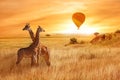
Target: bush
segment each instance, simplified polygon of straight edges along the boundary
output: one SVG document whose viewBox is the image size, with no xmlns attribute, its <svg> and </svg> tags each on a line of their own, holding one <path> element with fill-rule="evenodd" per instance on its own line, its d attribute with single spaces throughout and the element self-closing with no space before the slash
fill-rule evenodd
<svg viewBox="0 0 120 80">
<path fill-rule="evenodd" d="M 74 44 L 78 43 L 76 38 L 71 38 L 70 40 L 70 44 Z"/>
<path fill-rule="evenodd" d="M 46 36 L 52 36 L 50 34 L 46 34 Z"/>
<path fill-rule="evenodd" d="M 116 30 L 115 33 L 120 33 L 120 30 Z"/>
</svg>

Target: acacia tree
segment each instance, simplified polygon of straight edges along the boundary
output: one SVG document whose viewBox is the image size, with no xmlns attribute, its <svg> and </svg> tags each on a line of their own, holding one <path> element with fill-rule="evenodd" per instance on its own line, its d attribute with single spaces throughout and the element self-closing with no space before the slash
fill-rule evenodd
<svg viewBox="0 0 120 80">
<path fill-rule="evenodd" d="M 95 32 L 94 35 L 97 36 L 100 34 L 97 32 Z"/>
</svg>

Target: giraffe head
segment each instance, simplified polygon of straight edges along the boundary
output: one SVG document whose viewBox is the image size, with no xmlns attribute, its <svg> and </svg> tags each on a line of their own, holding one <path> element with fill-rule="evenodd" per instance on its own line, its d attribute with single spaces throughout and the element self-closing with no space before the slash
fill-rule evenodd
<svg viewBox="0 0 120 80">
<path fill-rule="evenodd" d="M 29 30 L 30 28 L 30 24 L 28 22 L 23 29 L 24 30 Z"/>
<path fill-rule="evenodd" d="M 38 25 L 38 31 L 41 32 L 45 32 L 45 31 L 42 27 Z"/>
</svg>

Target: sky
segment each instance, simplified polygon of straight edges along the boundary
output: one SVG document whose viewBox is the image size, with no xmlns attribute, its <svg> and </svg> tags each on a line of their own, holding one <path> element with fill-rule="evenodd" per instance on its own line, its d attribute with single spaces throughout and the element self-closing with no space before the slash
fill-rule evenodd
<svg viewBox="0 0 120 80">
<path fill-rule="evenodd" d="M 120 29 L 120 6 L 120 0 L 53 0 L 55 1 L 47 0 L 0 0 L 0 37 L 21 36 L 26 36 L 27 34 L 27 32 L 23 31 L 22 30 L 26 23 L 30 23 L 32 30 L 35 32 L 38 25 L 42 26 L 46 31 L 46 33 L 73 33 L 90 34 L 96 32 L 104 33 L 113 32 L 119 29 Z M 72 15 L 76 12 L 81 12 L 85 14 L 85 22 L 81 25 L 79 30 L 77 30 L 77 28 L 72 20 Z"/>
</svg>

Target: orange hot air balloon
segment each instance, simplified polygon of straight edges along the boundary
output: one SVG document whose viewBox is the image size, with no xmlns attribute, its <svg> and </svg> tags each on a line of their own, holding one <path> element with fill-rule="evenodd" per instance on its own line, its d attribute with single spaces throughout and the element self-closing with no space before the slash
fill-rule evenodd
<svg viewBox="0 0 120 80">
<path fill-rule="evenodd" d="M 74 23 L 77 27 L 79 29 L 81 25 L 82 25 L 85 20 L 85 15 L 83 13 L 77 12 L 72 15 L 72 19 Z"/>
</svg>

